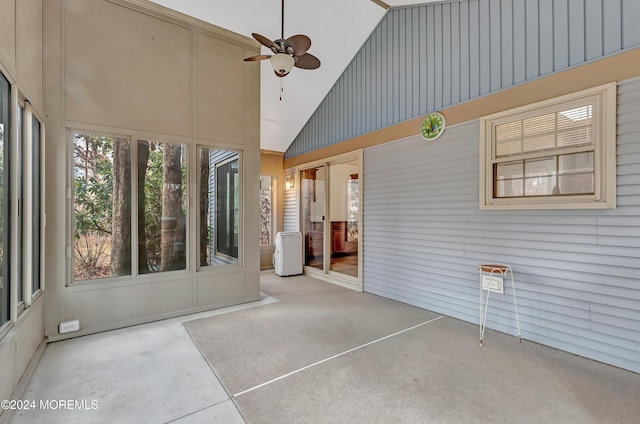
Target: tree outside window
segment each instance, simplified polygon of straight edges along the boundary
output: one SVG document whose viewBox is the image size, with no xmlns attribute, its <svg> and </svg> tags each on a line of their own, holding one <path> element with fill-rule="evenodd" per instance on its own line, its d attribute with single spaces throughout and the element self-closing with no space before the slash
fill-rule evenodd
<svg viewBox="0 0 640 424">
<path fill-rule="evenodd" d="M 137 141 L 137 163 L 132 164 L 132 144 L 130 139 L 86 134 L 75 134 L 73 160 L 74 199 L 73 204 L 74 232 L 73 279 L 77 281 L 131 275 L 133 254 L 132 239 L 133 231 L 137 231 L 138 248 L 137 252 L 138 274 L 186 269 L 186 194 L 186 179 L 185 146 L 154 141 Z M 136 172 L 138 199 L 132 199 L 132 175 Z M 133 219 L 132 201 L 137 201 L 137 218 Z"/>
</svg>

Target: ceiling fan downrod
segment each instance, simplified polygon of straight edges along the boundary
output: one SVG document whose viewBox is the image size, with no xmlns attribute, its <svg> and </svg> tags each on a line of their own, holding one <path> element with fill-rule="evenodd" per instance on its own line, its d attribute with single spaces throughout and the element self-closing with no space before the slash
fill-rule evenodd
<svg viewBox="0 0 640 424">
<path fill-rule="evenodd" d="M 284 0 L 282 0 L 281 11 L 281 39 L 284 39 Z"/>
</svg>

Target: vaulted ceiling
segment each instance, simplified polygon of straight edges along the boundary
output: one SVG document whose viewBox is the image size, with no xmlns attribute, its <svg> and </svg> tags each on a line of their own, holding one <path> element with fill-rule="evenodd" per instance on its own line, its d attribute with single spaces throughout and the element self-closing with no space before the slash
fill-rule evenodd
<svg viewBox="0 0 640 424">
<path fill-rule="evenodd" d="M 284 9 L 284 28 L 285 38 L 297 34 L 306 34 L 313 41 L 309 52 L 321 60 L 321 68 L 314 70 L 304 70 L 295 68 L 283 79 L 276 77 L 268 61 L 246 63 L 245 66 L 261 66 L 261 149 L 284 152 L 297 135 L 333 85 L 386 13 L 388 7 L 393 7 L 434 2 L 439 0 L 406 1 L 399 0 L 298 0 L 287 0 Z M 281 38 L 281 0 L 152 0 L 153 2 L 248 37 L 254 32 L 271 39 Z M 269 50 L 263 46 L 261 54 L 270 54 Z M 280 101 L 281 81 L 283 92 Z"/>
</svg>

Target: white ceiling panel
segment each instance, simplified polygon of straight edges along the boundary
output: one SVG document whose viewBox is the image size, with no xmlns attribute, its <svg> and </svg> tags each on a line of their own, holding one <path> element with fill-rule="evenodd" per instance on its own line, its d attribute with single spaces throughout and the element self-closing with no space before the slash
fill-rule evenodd
<svg viewBox="0 0 640 424">
<path fill-rule="evenodd" d="M 385 14 L 386 10 L 370 0 L 285 0 L 284 21 L 285 38 L 298 34 L 306 34 L 313 41 L 309 52 L 321 60 L 320 69 L 312 70 L 293 69 L 290 74 L 281 79 L 275 76 L 269 62 L 248 62 L 244 66 L 261 66 L 261 148 L 276 151 L 285 151 L 303 127 L 338 78 Z M 250 37 L 253 31 L 273 40 L 281 37 L 281 0 L 152 0 L 153 2 L 237 33 Z M 384 2 L 391 6 L 426 3 L 429 1 L 411 2 L 398 0 Z M 282 100 L 280 100 L 280 81 L 283 85 Z M 269 50 L 264 46 L 261 53 L 270 54 Z"/>
</svg>

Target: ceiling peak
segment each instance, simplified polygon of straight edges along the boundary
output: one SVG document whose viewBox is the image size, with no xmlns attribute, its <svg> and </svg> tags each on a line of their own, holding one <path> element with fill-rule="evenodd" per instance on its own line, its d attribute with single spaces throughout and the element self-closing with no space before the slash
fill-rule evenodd
<svg viewBox="0 0 640 424">
<path fill-rule="evenodd" d="M 381 0 L 371 0 L 372 2 L 381 7 L 385 9 L 386 10 L 387 10 L 391 7 L 389 5 Z"/>
</svg>

